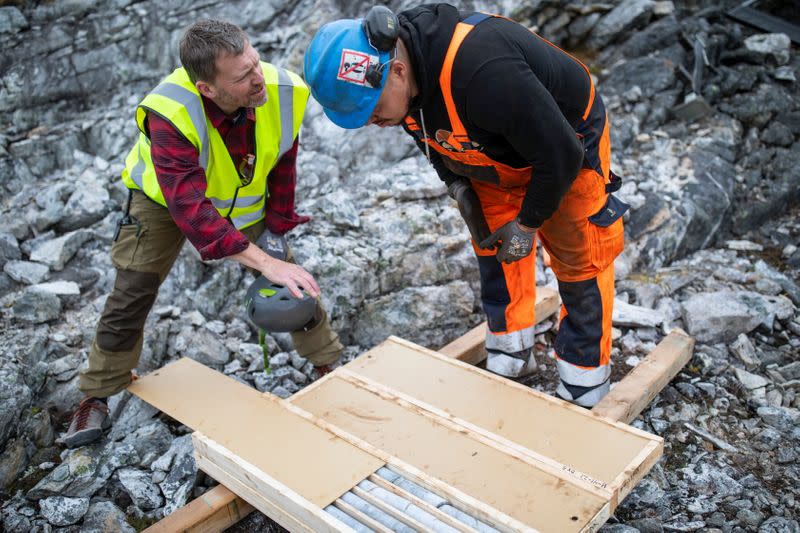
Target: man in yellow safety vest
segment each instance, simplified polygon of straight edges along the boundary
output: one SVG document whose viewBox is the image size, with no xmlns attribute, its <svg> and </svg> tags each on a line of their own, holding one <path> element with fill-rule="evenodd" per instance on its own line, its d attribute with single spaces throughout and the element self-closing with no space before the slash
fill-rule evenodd
<svg viewBox="0 0 800 533">
<path fill-rule="evenodd" d="M 106 399 L 127 387 L 141 354 L 144 322 L 186 238 L 195 246 L 204 260 L 231 258 L 301 297 L 303 291 L 316 298 L 320 289 L 311 274 L 292 262 L 290 250 L 286 262 L 273 257 L 252 243 L 266 230 L 279 237 L 308 218 L 296 215 L 294 205 L 298 129 L 302 123 L 309 90 L 297 74 L 261 61 L 244 32 L 233 24 L 215 20 L 197 21 L 185 31 L 180 44 L 181 65 L 149 93 L 136 108 L 136 118 L 140 136 L 127 157 L 122 179 L 130 192 L 127 206 L 111 248 L 111 259 L 117 271 L 114 287 L 106 302 L 79 386 L 85 396 L 61 441 L 72 448 L 96 440 L 110 424 Z M 319 301 L 311 319 L 291 335 L 296 349 L 324 374 L 339 357 L 343 348 Z"/>
</svg>

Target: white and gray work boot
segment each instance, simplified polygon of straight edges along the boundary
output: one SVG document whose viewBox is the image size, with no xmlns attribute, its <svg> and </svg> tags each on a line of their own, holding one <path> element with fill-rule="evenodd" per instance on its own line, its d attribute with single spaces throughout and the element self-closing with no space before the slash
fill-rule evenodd
<svg viewBox="0 0 800 533">
<path fill-rule="evenodd" d="M 96 398 L 90 397 L 86 397 L 80 404 L 78 408 L 73 415 L 70 425 L 66 433 L 59 438 L 57 442 L 65 445 L 70 448 L 73 448 L 85 445 L 99 439 L 103 432 L 111 426 L 111 422 L 109 418 L 109 409 L 106 403 Z"/>
<path fill-rule="evenodd" d="M 487 349 L 487 356 L 486 369 L 496 374 L 510 378 L 520 378 L 531 374 L 537 370 L 537 364 L 531 348 L 515 352 L 506 352 L 494 349 Z"/>
<path fill-rule="evenodd" d="M 561 381 L 556 391 L 556 396 L 573 404 L 589 409 L 595 406 L 610 390 L 610 379 L 606 379 L 604 382 L 594 386 L 585 386 L 569 385 Z"/>
</svg>

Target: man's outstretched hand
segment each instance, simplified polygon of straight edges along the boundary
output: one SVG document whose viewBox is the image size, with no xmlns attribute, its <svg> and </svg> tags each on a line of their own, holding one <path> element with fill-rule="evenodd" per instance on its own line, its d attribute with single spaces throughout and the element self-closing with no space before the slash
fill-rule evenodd
<svg viewBox="0 0 800 533">
<path fill-rule="evenodd" d="M 273 258 L 257 246 L 251 242 L 244 251 L 229 257 L 244 265 L 257 270 L 268 279 L 274 283 L 287 287 L 293 296 L 302 299 L 304 291 L 314 298 L 319 297 L 320 289 L 312 275 L 299 265 Z"/>
</svg>

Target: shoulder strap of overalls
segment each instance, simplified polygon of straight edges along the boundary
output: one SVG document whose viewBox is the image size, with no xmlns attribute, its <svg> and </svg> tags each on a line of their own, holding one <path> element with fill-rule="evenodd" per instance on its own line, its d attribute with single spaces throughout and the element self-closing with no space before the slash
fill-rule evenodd
<svg viewBox="0 0 800 533">
<path fill-rule="evenodd" d="M 488 14 L 476 12 L 457 24 L 442 66 L 439 81 L 452 129 L 452 136 L 448 142 L 453 146 L 460 146 L 462 142 L 468 142 L 468 137 L 464 126 L 457 113 L 452 94 L 451 78 L 453 63 L 460 46 L 475 25 L 493 16 Z"/>
</svg>

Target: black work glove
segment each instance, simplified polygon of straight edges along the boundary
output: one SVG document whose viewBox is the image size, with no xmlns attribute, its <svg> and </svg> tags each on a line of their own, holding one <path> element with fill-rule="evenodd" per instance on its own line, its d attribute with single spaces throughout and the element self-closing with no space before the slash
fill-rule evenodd
<svg viewBox="0 0 800 533">
<path fill-rule="evenodd" d="M 448 194 L 457 202 L 459 210 L 467 226 L 472 238 L 476 243 L 480 243 L 485 240 L 490 236 L 491 232 L 485 219 L 479 199 L 476 193 L 467 180 L 463 179 L 459 179 L 448 185 Z"/>
<path fill-rule="evenodd" d="M 526 257 L 532 252 L 536 228 L 531 230 L 523 229 L 516 220 L 512 220 L 499 228 L 480 244 L 480 248 L 491 248 L 500 243 L 499 249 L 496 255 L 498 262 L 504 262 L 508 264 L 517 261 Z"/>
</svg>

